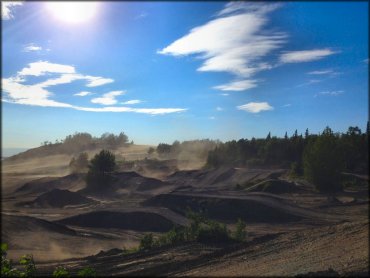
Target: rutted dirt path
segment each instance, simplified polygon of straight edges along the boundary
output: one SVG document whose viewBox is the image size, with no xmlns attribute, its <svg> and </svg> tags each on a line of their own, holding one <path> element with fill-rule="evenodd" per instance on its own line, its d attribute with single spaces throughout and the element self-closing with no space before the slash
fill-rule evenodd
<svg viewBox="0 0 370 278">
<path fill-rule="evenodd" d="M 368 272 L 369 256 L 368 221 L 353 222 L 322 227 L 303 231 L 297 231 L 264 236 L 242 244 L 219 246 L 209 246 L 196 243 L 191 243 L 170 247 L 164 247 L 154 250 L 127 255 L 118 252 L 111 254 L 84 258 L 55 263 L 46 263 L 38 266 L 41 274 L 45 274 L 56 266 L 62 264 L 71 269 L 72 273 L 85 266 L 92 266 L 102 275 L 143 275 L 188 276 L 265 276 L 269 275 L 278 276 L 291 276 L 311 272 L 324 271 L 331 268 L 343 276 L 349 273 L 365 274 Z"/>
</svg>

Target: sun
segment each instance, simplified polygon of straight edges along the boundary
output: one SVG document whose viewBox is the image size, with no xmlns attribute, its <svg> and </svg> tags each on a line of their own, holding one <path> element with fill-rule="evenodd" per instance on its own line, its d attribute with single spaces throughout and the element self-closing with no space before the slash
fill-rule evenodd
<svg viewBox="0 0 370 278">
<path fill-rule="evenodd" d="M 46 3 L 48 9 L 54 17 L 55 16 L 58 20 L 63 21 L 67 23 L 81 23 L 86 22 L 92 19 L 97 12 L 98 4 L 97 2 L 75 2 L 69 1 L 71 2 L 50 2 Z"/>
</svg>

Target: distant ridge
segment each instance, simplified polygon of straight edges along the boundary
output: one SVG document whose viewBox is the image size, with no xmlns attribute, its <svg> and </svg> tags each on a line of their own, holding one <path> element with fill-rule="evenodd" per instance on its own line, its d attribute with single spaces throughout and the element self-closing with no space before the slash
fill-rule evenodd
<svg viewBox="0 0 370 278">
<path fill-rule="evenodd" d="M 18 154 L 27 150 L 31 148 L 2 148 L 2 154 L 1 152 L 2 159 Z"/>
</svg>

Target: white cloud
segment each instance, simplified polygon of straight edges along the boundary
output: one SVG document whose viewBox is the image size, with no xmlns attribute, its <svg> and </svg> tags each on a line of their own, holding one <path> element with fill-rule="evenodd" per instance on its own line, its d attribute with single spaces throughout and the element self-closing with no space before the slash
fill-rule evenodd
<svg viewBox="0 0 370 278">
<path fill-rule="evenodd" d="M 24 53 L 25 52 L 37 51 L 41 51 L 42 49 L 42 47 L 40 46 L 38 46 L 32 43 L 27 45 L 23 48 Z"/>
<path fill-rule="evenodd" d="M 337 96 L 342 94 L 345 92 L 342 90 L 339 90 L 335 91 L 324 91 L 320 92 L 313 97 L 317 97 L 319 95 Z"/>
<path fill-rule="evenodd" d="M 73 66 L 65 65 L 60 64 L 50 63 L 46 61 L 40 61 L 36 62 L 30 63 L 28 67 L 24 68 L 19 72 L 18 73 L 19 76 L 40 76 L 44 75 L 48 73 L 75 73 L 75 69 Z"/>
<path fill-rule="evenodd" d="M 180 108 L 141 108 L 121 107 L 104 107 L 100 108 L 82 107 L 75 106 L 74 109 L 83 111 L 94 112 L 131 112 L 148 114 L 153 115 L 161 115 L 165 114 L 183 112 L 187 110 L 188 109 Z"/>
<path fill-rule="evenodd" d="M 142 108 L 120 107 L 106 107 L 100 108 L 76 106 L 68 103 L 59 102 L 51 99 L 54 94 L 49 89 L 49 87 L 72 82 L 76 80 L 82 80 L 95 81 L 105 78 L 83 75 L 75 72 L 75 68 L 71 66 L 39 61 L 40 62 L 31 63 L 13 76 L 2 79 L 2 101 L 10 103 L 35 106 L 48 107 L 61 107 L 84 111 L 99 112 L 128 112 L 149 114 L 152 115 L 173 113 L 186 111 L 188 109 L 180 108 Z M 124 94 L 126 91 L 113 91 L 103 95 L 103 97 L 94 99 L 93 102 L 108 105 L 117 103 L 115 97 Z M 58 75 L 56 78 L 49 79 L 35 84 L 26 84 L 26 80 L 27 76 L 48 76 L 49 74 Z M 74 94 L 76 96 L 86 96 L 93 93 L 84 91 Z"/>
<path fill-rule="evenodd" d="M 285 53 L 280 56 L 280 61 L 283 63 L 293 63 L 308 62 L 318 60 L 334 54 L 339 52 L 336 52 L 328 48 L 324 49 L 305 50 L 299 51 L 293 51 Z"/>
<path fill-rule="evenodd" d="M 94 94 L 91 92 L 84 91 L 74 94 L 74 96 L 81 96 L 81 97 L 90 95 Z"/>
<path fill-rule="evenodd" d="M 290 107 L 292 105 L 290 104 L 286 104 L 281 107 Z"/>
<path fill-rule="evenodd" d="M 367 64 L 369 63 L 369 58 L 365 59 L 362 61 Z"/>
<path fill-rule="evenodd" d="M 335 72 L 331 69 L 327 69 L 325 70 L 318 70 L 309 72 L 306 74 L 315 75 L 322 75 L 331 74 Z"/>
<path fill-rule="evenodd" d="M 128 100 L 130 101 L 122 102 L 122 104 L 129 105 L 138 104 L 143 102 L 140 100 Z"/>
<path fill-rule="evenodd" d="M 208 118 L 208 119 L 213 120 L 217 119 L 215 118 L 217 117 L 211 116 L 209 117 Z"/>
<path fill-rule="evenodd" d="M 114 80 L 110 78 L 97 77 L 91 76 L 85 76 L 85 77 L 88 81 L 87 87 L 95 87 L 103 85 L 114 82 Z"/>
<path fill-rule="evenodd" d="M 229 96 L 231 94 L 227 93 L 222 93 L 219 95 L 225 96 Z"/>
<path fill-rule="evenodd" d="M 225 110 L 221 107 L 216 107 L 216 111 L 222 111 Z"/>
<path fill-rule="evenodd" d="M 238 106 L 237 107 L 238 110 L 243 110 L 252 113 L 258 113 L 262 111 L 274 110 L 273 109 L 272 105 L 271 107 L 267 102 L 251 102 L 246 104 Z"/>
<path fill-rule="evenodd" d="M 213 87 L 216 89 L 218 89 L 224 91 L 242 91 L 256 87 L 257 87 L 256 80 L 247 79 L 247 80 L 236 81 Z"/>
<path fill-rule="evenodd" d="M 2 20 L 8 20 L 14 18 L 13 11 L 13 9 L 14 7 L 23 5 L 23 2 L 19 1 L 3 1 L 1 2 L 2 10 Z"/>
<path fill-rule="evenodd" d="M 278 48 L 285 42 L 286 37 L 285 33 L 268 31 L 265 28 L 268 21 L 267 14 L 278 8 L 281 5 L 261 3 L 235 2 L 227 4 L 223 10 L 218 14 L 218 18 L 214 19 L 203 25 L 192 29 L 188 34 L 177 40 L 157 53 L 178 56 L 197 54 L 200 59 L 204 60 L 203 64 L 198 68 L 198 71 L 229 72 L 236 76 L 237 80 L 228 84 L 220 85 L 214 88 L 222 90 L 239 91 L 245 90 L 256 87 L 255 80 L 248 80 L 254 75 L 260 71 L 272 68 L 273 67 L 262 60 L 274 50 Z"/>
<path fill-rule="evenodd" d="M 123 91 L 111 91 L 111 92 L 103 94 L 103 96 L 101 97 L 92 99 L 91 102 L 93 103 L 105 105 L 112 105 L 117 103 L 118 102 L 116 99 L 117 96 L 123 95 L 127 92 Z"/>
</svg>

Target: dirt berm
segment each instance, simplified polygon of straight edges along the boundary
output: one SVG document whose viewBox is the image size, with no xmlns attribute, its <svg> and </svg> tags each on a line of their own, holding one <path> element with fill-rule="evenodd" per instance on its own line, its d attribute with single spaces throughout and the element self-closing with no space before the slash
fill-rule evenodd
<svg viewBox="0 0 370 278">
<path fill-rule="evenodd" d="M 158 214 L 154 213 L 141 211 L 127 212 L 105 211 L 96 211 L 88 213 L 77 215 L 56 221 L 61 224 L 70 225 L 83 227 L 106 228 L 116 228 L 128 230 L 142 231 L 163 232 L 169 231 L 173 227 L 173 223 L 166 218 Z"/>
<path fill-rule="evenodd" d="M 97 202 L 78 193 L 66 190 L 54 189 L 50 191 L 43 194 L 39 196 L 31 202 L 20 203 L 17 205 L 25 206 L 25 205 L 33 207 L 52 208 L 62 208 L 66 206 L 86 205 L 95 203 Z"/>
<path fill-rule="evenodd" d="M 29 194 L 44 193 L 49 191 L 53 189 L 70 189 L 68 190 L 74 189 L 73 191 L 79 189 L 85 185 L 84 174 L 71 174 L 66 176 L 58 178 L 54 177 L 46 177 L 34 180 L 26 183 L 22 186 L 15 190 L 15 193 Z"/>
<path fill-rule="evenodd" d="M 262 193 L 260 194 L 254 192 L 243 196 L 230 196 L 220 193 L 215 194 L 199 193 L 182 193 L 160 194 L 141 203 L 145 206 L 153 206 L 164 207 L 183 215 L 190 209 L 197 212 L 200 212 L 213 219 L 217 219 L 227 223 L 234 223 L 239 217 L 249 223 L 283 223 L 296 222 L 304 219 L 308 219 L 316 221 L 334 221 L 338 220 L 336 217 L 318 212 L 313 210 L 300 207 L 288 201 L 283 201 L 278 198 L 274 198 L 273 194 L 267 195 Z"/>
</svg>

